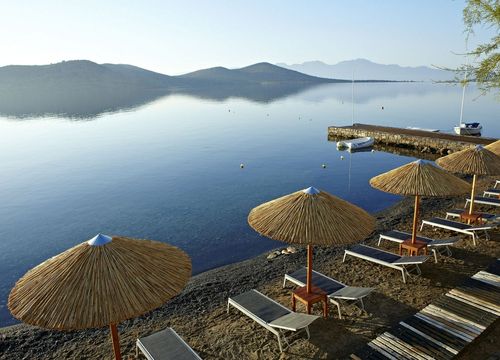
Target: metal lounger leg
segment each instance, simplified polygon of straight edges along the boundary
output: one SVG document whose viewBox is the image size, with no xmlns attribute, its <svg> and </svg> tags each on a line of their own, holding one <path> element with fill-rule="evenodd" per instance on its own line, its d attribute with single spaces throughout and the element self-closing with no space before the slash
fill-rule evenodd
<svg viewBox="0 0 500 360">
<path fill-rule="evenodd" d="M 283 352 L 283 348 L 280 335 L 278 333 L 277 335 L 278 341 L 280 352 Z"/>
<path fill-rule="evenodd" d="M 424 224 L 423 221 L 420 227 L 420 230 L 418 231 L 422 231 L 422 230 L 424 226 Z"/>
<path fill-rule="evenodd" d="M 307 334 L 307 338 L 309 341 L 310 337 L 310 332 L 308 326 L 305 328 L 305 330 Z"/>
<path fill-rule="evenodd" d="M 286 286 L 286 282 L 287 280 L 285 276 L 284 278 L 282 288 L 285 288 Z"/>
<path fill-rule="evenodd" d="M 401 269 L 401 270 L 403 281 L 403 283 L 406 283 L 406 278 L 405 274 L 406 270 L 403 266 Z"/>
<path fill-rule="evenodd" d="M 435 249 L 431 249 L 431 251 L 432 251 L 434 255 L 435 263 L 438 263 L 437 254 L 437 250 Z"/>
<path fill-rule="evenodd" d="M 363 303 L 363 298 L 360 298 L 359 300 L 361 304 L 362 310 L 365 311 L 364 302 Z"/>
<path fill-rule="evenodd" d="M 382 240 L 382 236 L 379 236 L 378 245 L 379 247 L 380 245 Z"/>
<path fill-rule="evenodd" d="M 476 246 L 476 237 L 474 232 L 472 232 L 472 235 L 473 245 Z"/>
<path fill-rule="evenodd" d="M 338 309 L 339 319 L 342 319 L 340 304 L 340 300 L 335 300 L 331 298 L 330 297 L 330 302 L 337 306 Z"/>
<path fill-rule="evenodd" d="M 344 263 L 346 258 L 347 254 L 348 253 L 344 252 L 343 261 L 342 262 Z"/>
</svg>

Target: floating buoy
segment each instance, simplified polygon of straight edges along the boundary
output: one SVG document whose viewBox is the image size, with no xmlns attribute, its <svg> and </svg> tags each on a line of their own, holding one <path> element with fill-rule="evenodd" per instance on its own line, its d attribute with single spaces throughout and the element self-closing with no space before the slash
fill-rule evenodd
<svg viewBox="0 0 500 360">
<path fill-rule="evenodd" d="M 326 164 L 322 164 L 322 168 L 326 168 L 327 167 Z"/>
<path fill-rule="evenodd" d="M 382 106 L 381 109 L 384 110 L 384 106 Z"/>
<path fill-rule="evenodd" d="M 230 110 L 229 108 L 228 112 L 232 111 Z"/>
<path fill-rule="evenodd" d="M 343 160 L 344 160 L 344 156 L 340 156 L 340 159 Z"/>
<path fill-rule="evenodd" d="M 242 162 L 240 165 L 240 168 L 244 169 L 242 168 L 244 168 L 244 164 Z"/>
<path fill-rule="evenodd" d="M 371 151 L 372 153 L 376 151 L 374 150 L 373 148 Z"/>
<path fill-rule="evenodd" d="M 269 116 L 269 114 L 266 115 Z"/>
</svg>

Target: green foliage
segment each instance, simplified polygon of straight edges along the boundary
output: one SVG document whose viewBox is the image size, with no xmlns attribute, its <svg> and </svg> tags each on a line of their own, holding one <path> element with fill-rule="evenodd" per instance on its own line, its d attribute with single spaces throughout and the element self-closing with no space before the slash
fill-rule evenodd
<svg viewBox="0 0 500 360">
<path fill-rule="evenodd" d="M 466 28 L 467 37 L 473 34 L 475 26 L 481 26 L 484 28 L 492 28 L 496 34 L 492 37 L 488 43 L 478 45 L 475 49 L 467 54 L 474 56 L 474 61 L 469 65 L 463 65 L 457 70 L 462 73 L 466 72 L 470 76 L 477 81 L 480 88 L 483 92 L 492 91 L 500 98 L 500 55 L 499 51 L 500 45 L 500 0 L 468 0 L 467 4 L 463 11 L 463 17 Z"/>
</svg>

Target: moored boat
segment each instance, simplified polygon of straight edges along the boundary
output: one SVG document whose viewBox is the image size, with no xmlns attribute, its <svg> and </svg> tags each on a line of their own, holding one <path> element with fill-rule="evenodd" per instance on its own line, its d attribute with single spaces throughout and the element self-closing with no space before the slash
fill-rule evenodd
<svg viewBox="0 0 500 360">
<path fill-rule="evenodd" d="M 358 149 L 371 147 L 374 143 L 374 138 L 370 137 L 361 137 L 363 138 L 348 139 L 350 140 L 340 141 L 336 144 L 338 148 L 345 148 L 353 150 Z"/>
<path fill-rule="evenodd" d="M 460 125 L 459 126 L 455 126 L 454 129 L 455 133 L 459 135 L 474 135 L 476 136 L 481 135 L 482 125 L 481 127 L 480 123 L 475 122 L 473 123 L 460 123 Z"/>
<path fill-rule="evenodd" d="M 438 129 L 426 128 L 414 127 L 408 126 L 409 127 L 405 127 L 410 130 L 414 130 L 430 132 L 437 132 L 441 131 Z"/>
</svg>

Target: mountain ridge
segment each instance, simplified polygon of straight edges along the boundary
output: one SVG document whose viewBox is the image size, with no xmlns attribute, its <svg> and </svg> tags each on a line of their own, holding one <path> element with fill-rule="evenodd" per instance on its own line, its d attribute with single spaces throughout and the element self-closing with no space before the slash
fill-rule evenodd
<svg viewBox="0 0 500 360">
<path fill-rule="evenodd" d="M 371 80 L 408 81 L 442 81 L 453 80 L 454 75 L 446 71 L 425 66 L 403 66 L 396 64 L 381 64 L 362 58 L 346 60 L 331 65 L 318 60 L 308 61 L 298 64 L 277 63 L 276 65 L 292 70 L 296 70 L 309 75 L 330 78 L 332 77 L 342 79 L 351 79 L 354 71 L 354 79 Z"/>
</svg>

